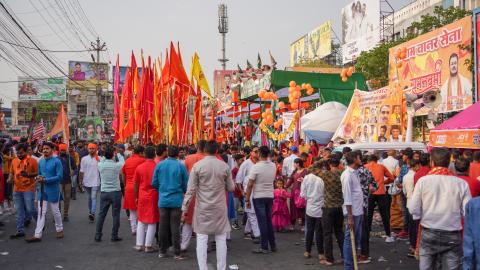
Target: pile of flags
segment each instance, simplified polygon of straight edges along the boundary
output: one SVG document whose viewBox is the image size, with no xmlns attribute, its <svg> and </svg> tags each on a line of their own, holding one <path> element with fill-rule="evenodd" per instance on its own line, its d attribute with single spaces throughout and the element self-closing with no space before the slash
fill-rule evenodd
<svg viewBox="0 0 480 270">
<path fill-rule="evenodd" d="M 190 79 L 184 68 L 179 46 L 175 47 L 172 42 L 166 52 L 166 56 L 162 65 L 162 59 L 153 60 L 148 56 L 146 62 L 142 51 L 141 58 L 141 76 L 139 71 L 134 53 L 132 51 L 130 67 L 126 71 L 124 85 L 120 90 L 119 57 L 117 57 L 114 75 L 114 116 L 112 126 L 115 132 L 114 141 L 122 143 L 133 137 L 142 143 L 162 143 L 183 145 L 195 142 L 203 138 L 204 122 L 202 115 L 202 91 L 212 100 L 209 87 L 196 53 L 192 58 Z M 188 110 L 193 107 L 193 111 Z"/>
</svg>

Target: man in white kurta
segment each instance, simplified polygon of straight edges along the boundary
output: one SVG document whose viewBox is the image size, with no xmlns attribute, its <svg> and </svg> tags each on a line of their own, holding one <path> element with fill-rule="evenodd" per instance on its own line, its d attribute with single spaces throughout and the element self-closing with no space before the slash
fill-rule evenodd
<svg viewBox="0 0 480 270">
<path fill-rule="evenodd" d="M 207 154 L 205 158 L 195 163 L 190 173 L 187 190 L 184 199 L 182 207 L 182 220 L 184 219 L 192 197 L 195 193 L 196 198 L 195 207 L 193 218 L 193 229 L 197 236 L 197 259 L 200 270 L 208 270 L 207 261 L 207 255 L 208 235 L 215 235 L 216 248 L 217 254 L 217 270 L 226 270 L 227 247 L 226 240 L 227 234 L 231 229 L 227 213 L 226 191 L 234 192 L 234 185 L 229 167 L 226 163 L 218 159 L 215 155 L 218 150 L 218 144 L 214 141 L 208 141 L 205 148 Z"/>
</svg>

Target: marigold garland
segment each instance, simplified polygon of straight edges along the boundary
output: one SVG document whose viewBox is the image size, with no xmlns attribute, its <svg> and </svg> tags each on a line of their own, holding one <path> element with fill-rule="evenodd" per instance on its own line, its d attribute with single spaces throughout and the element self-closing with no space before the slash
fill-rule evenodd
<svg viewBox="0 0 480 270">
<path fill-rule="evenodd" d="M 296 126 L 297 122 L 299 118 L 299 112 L 296 112 L 291 123 L 285 132 L 279 133 L 274 132 L 271 128 L 271 127 L 263 125 L 260 125 L 260 129 L 265 133 L 266 133 L 269 138 L 275 141 L 285 140 L 287 136 L 292 132 L 293 132 Z"/>
</svg>

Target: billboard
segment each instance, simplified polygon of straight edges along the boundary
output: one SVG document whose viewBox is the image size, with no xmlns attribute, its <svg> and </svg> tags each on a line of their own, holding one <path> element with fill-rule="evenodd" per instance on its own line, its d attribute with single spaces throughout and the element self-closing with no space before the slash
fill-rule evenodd
<svg viewBox="0 0 480 270">
<path fill-rule="evenodd" d="M 296 41 L 291 44 L 290 49 L 290 66 L 294 66 L 299 63 L 303 60 L 310 60 L 322 58 L 328 55 L 330 55 L 332 50 L 331 45 L 332 41 L 331 34 L 331 21 L 327 21 L 305 35 Z"/>
<path fill-rule="evenodd" d="M 99 63 L 97 72 L 97 64 L 91 62 L 69 61 L 69 79 L 67 85 L 68 89 L 77 89 L 88 88 L 95 89 L 98 83 L 101 85 L 102 89 L 108 88 L 108 63 Z"/>
<path fill-rule="evenodd" d="M 76 123 L 71 123 L 72 125 L 77 127 L 78 131 L 78 137 L 84 139 L 89 140 L 100 141 L 103 139 L 104 133 L 104 123 L 101 117 L 96 117 L 86 116 L 88 117 L 81 118 L 76 121 Z"/>
<path fill-rule="evenodd" d="M 357 0 L 344 7 L 342 10 L 342 54 L 344 64 L 349 63 L 359 56 L 361 52 L 370 50 L 378 44 L 380 40 L 380 0 Z"/>
<path fill-rule="evenodd" d="M 479 93 L 478 88 L 480 85 L 480 76 L 479 78 L 480 72 L 480 8 L 477 8 L 473 10 L 473 14 L 474 36 L 474 48 L 475 53 L 474 60 L 474 70 L 475 78 L 474 82 L 475 88 L 474 86 L 475 91 L 474 95 L 475 99 L 475 102 L 479 100 Z"/>
<path fill-rule="evenodd" d="M 463 50 L 460 45 L 470 45 L 472 37 L 471 16 L 469 16 L 453 23 L 437 29 L 390 49 L 389 54 L 389 77 L 390 83 L 397 83 L 410 94 L 422 94 L 431 90 L 440 92 L 441 101 L 435 109 L 436 112 L 442 113 L 463 110 L 472 104 L 472 73 L 467 67 L 465 60 L 471 60 L 471 52 L 467 50 Z M 406 50 L 406 58 L 403 60 L 396 59 L 395 55 L 397 50 L 403 48 Z M 429 109 L 424 108 L 417 111 L 415 115 L 423 115 L 428 114 Z"/>
<path fill-rule="evenodd" d="M 402 102 L 403 95 L 401 88 L 390 88 L 386 87 L 378 90 L 368 92 L 357 90 L 355 91 L 344 117 L 340 125 L 333 136 L 333 140 L 343 140 L 347 141 L 351 139 L 358 143 L 373 142 L 400 142 L 405 140 L 405 133 L 406 119 Z"/>
<path fill-rule="evenodd" d="M 121 94 L 122 93 L 123 85 L 125 81 L 125 77 L 127 69 L 130 69 L 130 67 L 124 66 L 119 66 L 119 75 L 120 79 L 119 86 L 119 94 Z M 115 66 L 112 66 L 112 85 L 115 85 Z M 137 67 L 137 71 L 139 76 L 140 82 L 141 84 L 142 76 L 142 69 L 141 67 Z"/>
<path fill-rule="evenodd" d="M 18 77 L 19 84 L 18 85 L 18 90 L 19 100 L 30 100 L 53 101 L 66 101 L 66 78 L 47 78 L 49 79 L 42 78 Z"/>
</svg>

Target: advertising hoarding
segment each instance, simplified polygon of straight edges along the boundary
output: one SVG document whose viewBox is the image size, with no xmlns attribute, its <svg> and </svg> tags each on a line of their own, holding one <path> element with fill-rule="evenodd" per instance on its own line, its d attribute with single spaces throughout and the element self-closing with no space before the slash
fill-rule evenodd
<svg viewBox="0 0 480 270">
<path fill-rule="evenodd" d="M 378 44 L 380 40 L 380 0 L 357 0 L 344 7 L 342 10 L 342 55 L 344 64 L 349 63 L 359 56 L 361 52 L 370 50 Z"/>
<path fill-rule="evenodd" d="M 441 101 L 435 110 L 440 113 L 463 110 L 472 104 L 473 89 L 472 84 L 472 73 L 468 68 L 465 61 L 471 59 L 471 52 L 463 49 L 461 45 L 470 45 L 472 37 L 472 18 L 469 16 L 453 23 L 437 29 L 404 43 L 390 49 L 389 54 L 389 79 L 391 84 L 398 83 L 409 94 L 415 94 L 420 95 L 432 90 L 440 93 Z M 395 57 L 396 51 L 403 48 L 406 50 L 406 59 L 400 60 Z M 429 109 L 423 108 L 416 112 L 416 115 L 423 115 L 428 114 Z"/>
<path fill-rule="evenodd" d="M 18 77 L 19 84 L 18 85 L 18 92 L 19 100 L 29 100 L 52 101 L 66 101 L 66 78 L 40 78 L 22 77 Z"/>
<path fill-rule="evenodd" d="M 299 39 L 291 44 L 290 49 L 290 66 L 294 66 L 304 60 L 308 60 L 319 59 L 331 54 L 332 49 L 331 45 L 332 41 L 331 34 L 331 21 L 327 21 L 314 29 L 307 34 L 303 36 Z"/>
<path fill-rule="evenodd" d="M 97 72 L 97 64 L 91 62 L 69 61 L 69 77 L 67 85 L 68 89 L 80 89 L 84 88 L 95 89 L 98 83 L 104 89 L 108 88 L 108 63 L 99 63 Z"/>
</svg>

